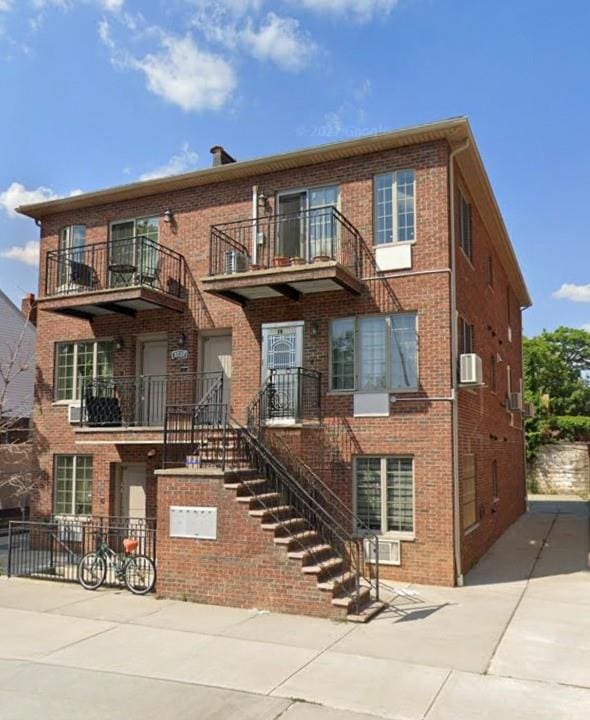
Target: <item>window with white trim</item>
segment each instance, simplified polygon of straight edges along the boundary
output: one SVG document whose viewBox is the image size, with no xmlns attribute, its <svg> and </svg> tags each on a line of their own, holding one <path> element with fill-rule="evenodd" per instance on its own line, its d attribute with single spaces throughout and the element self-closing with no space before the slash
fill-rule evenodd
<svg viewBox="0 0 590 720">
<path fill-rule="evenodd" d="M 472 258 L 472 228 L 471 205 L 464 196 L 460 192 L 460 217 L 459 240 L 460 246 L 466 256 L 471 260 Z"/>
<path fill-rule="evenodd" d="M 112 341 L 82 341 L 80 342 L 60 342 L 55 345 L 55 353 L 54 396 L 56 401 L 65 400 L 75 400 L 80 398 L 83 378 L 98 378 L 111 377 L 113 373 L 113 351 L 114 345 Z"/>
<path fill-rule="evenodd" d="M 54 459 L 54 511 L 56 515 L 90 515 L 92 511 L 92 495 L 93 457 L 84 455 L 56 455 Z"/>
<path fill-rule="evenodd" d="M 332 321 L 331 326 L 331 390 L 338 391 L 387 392 L 387 391 L 418 390 L 418 354 L 417 317 L 416 313 L 399 313 L 386 316 L 369 316 L 353 318 L 344 318 Z"/>
<path fill-rule="evenodd" d="M 459 354 L 469 354 L 474 352 L 474 326 L 470 324 L 461 317 L 459 317 L 458 324 L 458 330 Z"/>
<path fill-rule="evenodd" d="M 393 533 L 405 535 L 414 535 L 414 474 L 413 459 L 409 457 L 368 457 L 362 456 L 355 459 L 354 470 L 354 488 L 355 512 L 362 524 L 377 533 Z"/>
<path fill-rule="evenodd" d="M 413 170 L 409 169 L 376 175 L 374 179 L 374 244 L 379 245 L 397 242 L 406 242 L 415 240 L 415 174 Z"/>
</svg>

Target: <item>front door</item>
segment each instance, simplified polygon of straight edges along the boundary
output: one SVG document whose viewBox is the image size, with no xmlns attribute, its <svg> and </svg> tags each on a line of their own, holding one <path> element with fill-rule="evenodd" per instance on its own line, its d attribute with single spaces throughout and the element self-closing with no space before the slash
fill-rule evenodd
<svg viewBox="0 0 590 720">
<path fill-rule="evenodd" d="M 307 193 L 303 191 L 279 196 L 277 226 L 276 231 L 277 245 L 275 249 L 276 256 L 288 257 L 306 257 L 305 240 L 306 233 L 305 224 L 305 212 L 307 201 Z"/>
<path fill-rule="evenodd" d="M 120 484 L 120 497 L 119 501 L 120 513 L 122 517 L 143 520 L 146 518 L 146 466 L 142 464 L 121 465 Z"/>
<path fill-rule="evenodd" d="M 138 390 L 138 412 L 140 424 L 147 426 L 163 426 L 165 409 L 166 393 L 167 347 L 167 340 L 160 339 L 156 340 L 144 341 L 141 346 L 141 378 Z"/>
<path fill-rule="evenodd" d="M 202 337 L 202 359 L 201 368 L 205 378 L 202 391 L 202 394 L 207 392 L 211 382 L 209 378 L 215 378 L 208 373 L 217 373 L 221 372 L 223 376 L 223 402 L 229 409 L 231 394 L 232 356 L 232 339 L 231 334 L 222 334 L 218 335 L 207 335 Z"/>
<path fill-rule="evenodd" d="M 302 365 L 303 351 L 303 321 L 298 322 L 269 324 L 262 326 L 262 381 L 263 385 L 270 377 L 271 384 L 266 395 L 266 403 L 262 409 L 264 417 L 267 422 L 282 423 L 296 423 L 300 413 L 300 394 L 299 369 Z"/>
</svg>

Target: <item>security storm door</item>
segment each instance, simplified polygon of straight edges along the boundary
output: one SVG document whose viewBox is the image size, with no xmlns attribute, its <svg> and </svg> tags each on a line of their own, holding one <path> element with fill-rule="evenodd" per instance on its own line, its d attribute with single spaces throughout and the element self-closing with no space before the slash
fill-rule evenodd
<svg viewBox="0 0 590 720">
<path fill-rule="evenodd" d="M 283 423 L 287 424 L 296 422 L 300 416 L 300 393 L 301 387 L 299 375 L 299 370 L 302 366 L 303 348 L 303 332 L 304 322 L 300 322 L 263 325 L 262 330 L 262 384 L 269 380 L 270 384 L 265 395 L 266 400 L 262 409 L 266 422 Z"/>
<path fill-rule="evenodd" d="M 142 426 L 164 426 L 164 420 L 166 397 L 167 340 L 154 340 L 142 342 L 141 351 L 142 377 L 138 380 L 139 384 L 138 390 L 139 414 Z"/>
</svg>

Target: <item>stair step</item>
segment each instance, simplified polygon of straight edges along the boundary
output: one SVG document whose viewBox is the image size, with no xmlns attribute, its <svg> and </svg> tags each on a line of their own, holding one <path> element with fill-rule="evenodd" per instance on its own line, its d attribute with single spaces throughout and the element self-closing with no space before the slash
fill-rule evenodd
<svg viewBox="0 0 590 720">
<path fill-rule="evenodd" d="M 288 557 L 291 559 L 299 559 L 304 560 L 309 559 L 316 562 L 319 556 L 326 555 L 326 560 L 328 560 L 330 552 L 335 558 L 332 546 L 323 544 L 319 544 L 317 545 L 311 545 L 308 547 L 288 551 Z M 324 562 L 323 558 L 320 562 Z"/>
<path fill-rule="evenodd" d="M 224 487 L 228 489 L 238 490 L 243 489 L 247 489 L 251 487 L 257 487 L 262 486 L 268 482 L 265 478 L 254 478 L 249 480 L 233 480 L 229 482 L 224 482 Z"/>
<path fill-rule="evenodd" d="M 267 516 L 276 520 L 279 515 L 294 511 L 290 505 L 279 505 L 271 508 L 257 508 L 249 510 L 249 515 L 253 517 L 263 517 Z"/>
<path fill-rule="evenodd" d="M 264 531 L 285 532 L 298 528 L 302 530 L 309 528 L 307 521 L 298 517 L 289 517 L 277 520 L 272 519 L 267 522 L 263 520 L 261 526 Z M 288 533 L 275 536 L 275 541 L 280 538 L 289 537 Z"/>
<path fill-rule="evenodd" d="M 338 592 L 355 585 L 356 579 L 354 573 L 347 571 L 345 572 L 331 577 L 323 581 L 318 583 L 318 589 L 322 591 L 331 592 Z"/>
<path fill-rule="evenodd" d="M 356 594 L 353 590 L 349 592 L 338 595 L 332 599 L 332 604 L 338 607 L 344 607 L 352 610 L 356 603 Z M 361 610 L 371 598 L 369 587 L 361 587 L 359 590 L 359 605 Z"/>
<path fill-rule="evenodd" d="M 242 495 L 238 495 L 235 500 L 240 503 L 251 503 L 260 502 L 268 504 L 273 503 L 280 500 L 280 495 L 274 491 L 269 493 L 251 494 Z"/>
<path fill-rule="evenodd" d="M 295 532 L 290 534 L 278 536 L 274 538 L 275 544 L 282 545 L 287 545 L 299 543 L 307 541 L 314 541 L 319 537 L 316 531 L 312 530 L 303 530 L 305 531 Z M 307 521 L 299 518 L 294 518 L 292 522 L 299 521 L 302 523 Z M 285 527 L 285 523 L 283 523 L 281 527 Z"/>
<path fill-rule="evenodd" d="M 320 575 L 335 569 L 340 568 L 343 564 L 342 558 L 337 557 L 333 557 L 314 565 L 302 566 L 302 572 L 306 574 L 313 574 Z"/>
<path fill-rule="evenodd" d="M 365 607 L 361 609 L 359 613 L 349 613 L 347 616 L 347 620 L 351 622 L 362 623 L 366 623 L 387 607 L 386 603 L 378 601 L 368 602 Z"/>
</svg>

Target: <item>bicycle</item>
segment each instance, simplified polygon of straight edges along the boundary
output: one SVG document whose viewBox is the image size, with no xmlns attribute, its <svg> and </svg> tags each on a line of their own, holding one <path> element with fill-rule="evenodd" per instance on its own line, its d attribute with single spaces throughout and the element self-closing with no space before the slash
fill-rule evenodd
<svg viewBox="0 0 590 720">
<path fill-rule="evenodd" d="M 153 589 L 156 579 L 156 571 L 154 562 L 145 555 L 132 555 L 139 545 L 139 540 L 128 538 L 123 539 L 124 553 L 116 553 L 108 544 L 103 536 L 98 532 L 97 550 L 84 555 L 78 566 L 78 578 L 81 585 L 88 590 L 96 590 L 105 582 L 108 564 L 112 565 L 118 580 L 123 581 L 129 590 L 135 595 L 145 595 Z"/>
</svg>

